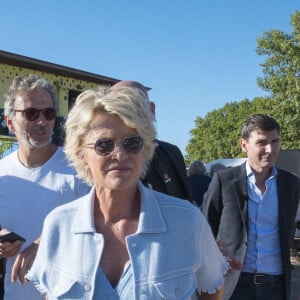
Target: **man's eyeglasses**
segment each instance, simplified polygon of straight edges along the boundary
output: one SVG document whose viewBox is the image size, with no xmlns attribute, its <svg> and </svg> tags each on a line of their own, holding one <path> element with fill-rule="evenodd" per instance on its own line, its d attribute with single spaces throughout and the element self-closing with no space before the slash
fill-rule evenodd
<svg viewBox="0 0 300 300">
<path fill-rule="evenodd" d="M 13 110 L 16 112 L 21 112 L 24 117 L 29 121 L 34 121 L 38 119 L 40 115 L 41 111 L 44 115 L 46 120 L 50 121 L 55 119 L 56 117 L 57 112 L 56 111 L 53 107 L 49 107 L 49 108 L 42 109 L 32 108 L 27 108 L 23 110 Z"/>
<path fill-rule="evenodd" d="M 133 154 L 137 153 L 141 151 L 143 147 L 143 140 L 140 136 L 136 135 L 131 135 L 133 136 L 126 136 L 120 139 L 116 140 L 114 140 L 110 138 L 102 138 L 98 139 L 95 143 L 91 143 L 84 146 L 84 147 L 89 148 L 93 148 L 98 155 L 102 156 L 106 156 L 112 153 L 116 147 L 117 141 L 122 141 L 122 143 L 123 147 L 128 154 Z M 87 147 L 91 145 L 93 147 Z"/>
</svg>

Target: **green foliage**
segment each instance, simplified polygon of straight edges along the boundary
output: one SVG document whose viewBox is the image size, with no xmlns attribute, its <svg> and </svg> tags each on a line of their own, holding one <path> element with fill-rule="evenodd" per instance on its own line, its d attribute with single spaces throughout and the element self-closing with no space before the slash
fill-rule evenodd
<svg viewBox="0 0 300 300">
<path fill-rule="evenodd" d="M 240 130 L 243 122 L 251 113 L 263 113 L 270 114 L 273 104 L 272 100 L 264 98 L 255 98 L 252 102 L 247 99 L 240 102 L 227 103 L 223 108 L 208 113 L 205 118 L 196 117 L 196 128 L 192 129 L 190 132 L 192 136 L 186 149 L 187 154 L 185 158 L 186 162 L 189 163 L 194 160 L 199 159 L 207 162 L 219 158 L 229 158 L 244 157 L 239 145 L 240 137 Z"/>
<path fill-rule="evenodd" d="M 4 153 L 8 150 L 12 149 L 16 143 L 16 139 L 14 137 L 4 136 L 0 135 L 0 158 L 2 158 Z"/>
<path fill-rule="evenodd" d="M 291 35 L 278 30 L 274 30 L 263 33 L 263 37 L 257 40 L 258 46 L 256 50 L 258 54 L 266 57 L 265 62 L 261 64 L 263 70 L 264 78 L 258 78 L 258 85 L 265 90 L 270 92 L 272 97 L 276 103 L 272 111 L 273 117 L 281 124 L 281 129 L 282 149 L 300 149 L 300 12 L 296 11 L 291 17 L 291 22 L 293 29 Z"/>
<path fill-rule="evenodd" d="M 282 101 L 289 100 L 300 100 L 300 49 L 299 45 L 300 39 L 300 12 L 297 10 L 291 18 L 293 27 L 293 33 L 288 34 L 278 30 L 273 30 L 268 32 L 264 32 L 262 37 L 257 40 L 258 46 L 256 50 L 257 54 L 267 57 L 266 58 L 265 62 L 261 64 L 264 76 L 263 78 L 258 78 L 258 85 L 263 89 L 271 92 L 271 96 Z"/>
<path fill-rule="evenodd" d="M 263 89 L 270 92 L 270 97 L 264 98 L 263 97 L 255 98 L 251 101 L 245 99 L 239 102 L 226 103 L 224 107 L 206 114 L 205 118 L 197 117 L 195 121 L 195 128 L 190 131 L 191 138 L 186 148 L 186 163 L 199 159 L 207 162 L 215 159 L 224 158 L 234 158 L 243 156 L 239 145 L 241 125 L 250 114 L 257 113 L 262 113 L 267 114 L 276 119 L 281 126 L 281 149 L 300 149 L 300 12 L 296 11 L 291 17 L 291 21 L 293 28 L 292 34 L 288 34 L 278 30 L 273 30 L 263 33 L 262 38 L 257 39 L 257 54 L 267 58 L 262 65 L 264 77 L 258 79 L 258 85 Z"/>
</svg>

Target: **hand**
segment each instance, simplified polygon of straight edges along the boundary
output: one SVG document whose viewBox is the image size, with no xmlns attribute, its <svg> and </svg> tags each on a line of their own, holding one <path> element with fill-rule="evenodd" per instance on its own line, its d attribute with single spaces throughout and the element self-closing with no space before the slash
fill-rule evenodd
<svg viewBox="0 0 300 300">
<path fill-rule="evenodd" d="M 233 257 L 229 256 L 228 254 L 223 251 L 222 245 L 222 241 L 218 240 L 220 241 L 217 241 L 217 244 L 220 250 L 225 257 L 228 258 L 229 263 L 230 267 L 228 272 L 232 272 L 234 269 L 237 270 L 242 270 L 243 264 L 239 261 Z"/>
<path fill-rule="evenodd" d="M 23 243 L 24 242 L 17 240 L 19 241 L 12 242 L 8 242 L 0 243 L 0 259 L 3 258 L 12 257 L 16 255 L 19 251 Z"/>
<path fill-rule="evenodd" d="M 233 257 L 229 257 L 229 263 L 230 267 L 228 272 L 230 273 L 231 272 L 234 270 L 238 270 L 240 271 L 242 270 L 243 264 L 239 261 Z"/>
<path fill-rule="evenodd" d="M 13 242 L 6 242 L 0 243 L 0 259 L 3 258 L 12 257 L 16 255 L 19 251 L 23 243 L 22 241 L 17 241 Z M 9 233 L 10 231 L 6 229 L 2 229 L 1 231 L 0 229 L 0 235 L 3 235 Z"/>
<path fill-rule="evenodd" d="M 203 292 L 200 294 L 198 292 L 197 296 L 197 299 L 200 300 L 221 300 L 223 295 L 224 287 L 223 285 L 221 288 L 215 291 L 215 292 L 216 293 L 210 294 Z"/>
<path fill-rule="evenodd" d="M 13 266 L 11 276 L 11 281 L 14 282 L 18 279 L 21 284 L 23 284 L 25 280 L 25 276 L 28 271 L 31 267 L 35 258 L 39 244 L 35 241 L 29 246 L 21 252 L 18 255 Z"/>
</svg>

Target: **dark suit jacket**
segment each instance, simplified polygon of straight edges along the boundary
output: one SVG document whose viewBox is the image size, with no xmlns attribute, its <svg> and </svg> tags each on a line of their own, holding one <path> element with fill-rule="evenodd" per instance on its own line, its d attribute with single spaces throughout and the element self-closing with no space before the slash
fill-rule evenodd
<svg viewBox="0 0 300 300">
<path fill-rule="evenodd" d="M 172 144 L 162 141 L 156 140 L 157 144 L 158 144 L 155 150 L 155 152 L 146 174 L 142 180 L 145 186 L 149 187 L 157 191 L 177 197 L 183 199 L 192 200 L 191 190 L 189 184 L 187 177 L 187 172 L 183 157 L 181 152 L 178 147 Z"/>
<path fill-rule="evenodd" d="M 234 257 L 243 262 L 246 250 L 247 244 L 248 210 L 247 199 L 246 163 L 239 166 L 223 170 L 216 173 L 211 182 L 207 192 L 204 197 L 203 207 L 203 211 L 207 219 L 210 224 L 217 241 L 222 241 L 223 251 L 229 256 Z M 295 218 L 300 197 L 300 179 L 296 176 L 288 172 L 278 169 L 277 181 L 279 220 L 279 235 L 283 268 L 285 277 L 286 291 L 286 299 L 289 299 L 290 291 L 291 274 L 290 253 L 290 248 L 292 248 L 295 231 Z M 239 270 L 229 273 L 225 282 L 225 286 L 223 299 L 228 299 L 232 293 L 235 287 L 240 274 Z"/>
</svg>

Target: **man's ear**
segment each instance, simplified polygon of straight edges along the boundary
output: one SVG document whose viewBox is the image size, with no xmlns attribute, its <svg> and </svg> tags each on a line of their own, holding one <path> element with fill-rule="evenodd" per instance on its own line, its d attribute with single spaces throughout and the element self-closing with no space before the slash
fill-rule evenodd
<svg viewBox="0 0 300 300">
<path fill-rule="evenodd" d="M 240 140 L 240 145 L 243 152 L 247 153 L 248 152 L 247 149 L 247 140 L 243 139 Z"/>
<path fill-rule="evenodd" d="M 4 119 L 8 128 L 10 132 L 14 132 L 15 130 L 12 119 L 10 118 L 6 115 L 5 114 Z"/>
</svg>

